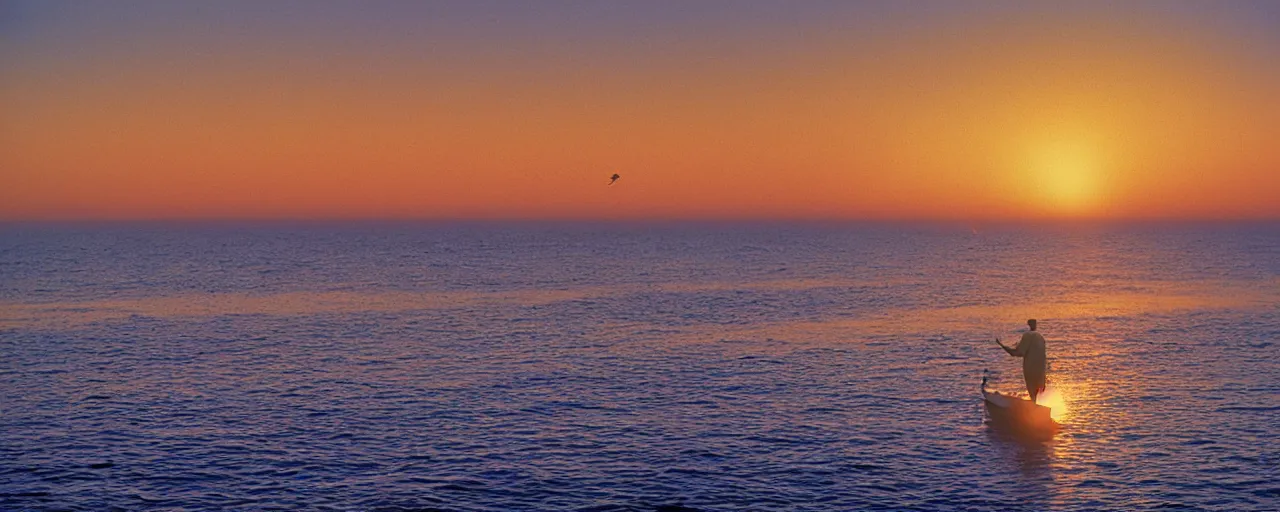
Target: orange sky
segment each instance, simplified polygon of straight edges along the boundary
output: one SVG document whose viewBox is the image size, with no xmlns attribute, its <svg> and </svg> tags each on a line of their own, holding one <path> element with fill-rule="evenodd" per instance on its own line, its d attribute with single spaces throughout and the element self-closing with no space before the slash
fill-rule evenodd
<svg viewBox="0 0 1280 512">
<path fill-rule="evenodd" d="M 1274 40 L 1183 16 L 1149 12 L 1080 10 L 1063 12 L 1023 9 L 886 18 L 882 24 L 842 25 L 840 20 L 801 26 L 648 33 L 596 45 L 557 40 L 531 29 L 490 45 L 466 40 L 379 40 L 313 45 L 309 27 L 224 38 L 217 32 L 184 36 L 180 28 L 112 44 L 43 48 L 40 38 L 0 55 L 0 219 L 303 218 L 765 218 L 881 219 L 1190 218 L 1278 218 L 1280 209 L 1280 66 Z M 624 176 L 614 187 L 605 186 L 613 171 Z"/>
</svg>

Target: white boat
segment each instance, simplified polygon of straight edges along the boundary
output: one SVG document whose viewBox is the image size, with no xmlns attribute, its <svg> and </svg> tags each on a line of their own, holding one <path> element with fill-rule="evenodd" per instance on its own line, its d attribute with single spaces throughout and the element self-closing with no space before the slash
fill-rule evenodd
<svg viewBox="0 0 1280 512">
<path fill-rule="evenodd" d="M 987 412 L 992 424 L 998 427 L 1010 430 L 1015 433 L 1037 437 L 1052 436 L 1060 426 L 1051 418 L 1051 409 L 1015 395 L 987 389 L 987 383 L 988 379 L 984 372 L 981 388 Z"/>
</svg>

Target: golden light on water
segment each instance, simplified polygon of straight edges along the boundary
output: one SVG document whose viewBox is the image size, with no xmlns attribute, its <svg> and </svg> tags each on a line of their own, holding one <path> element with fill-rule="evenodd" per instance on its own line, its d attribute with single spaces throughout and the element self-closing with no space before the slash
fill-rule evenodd
<svg viewBox="0 0 1280 512">
<path fill-rule="evenodd" d="M 1037 404 L 1051 408 L 1050 414 L 1052 419 L 1056 422 L 1061 423 L 1067 418 L 1069 411 L 1062 393 L 1052 386 L 1046 386 L 1045 391 L 1037 397 Z"/>
</svg>

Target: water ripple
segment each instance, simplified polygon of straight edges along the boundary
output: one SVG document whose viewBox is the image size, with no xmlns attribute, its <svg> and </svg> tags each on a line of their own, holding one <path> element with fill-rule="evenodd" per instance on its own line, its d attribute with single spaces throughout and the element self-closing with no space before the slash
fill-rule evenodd
<svg viewBox="0 0 1280 512">
<path fill-rule="evenodd" d="M 0 328 L 0 508 L 4 510 L 639 510 L 1271 510 L 1280 498 L 1276 420 L 1280 365 L 1269 355 L 1280 327 L 1276 296 L 1276 230 L 1027 232 L 983 235 L 915 228 L 659 229 L 623 232 L 583 228 L 391 227 L 368 232 L 336 228 L 173 231 L 103 227 L 85 232 L 11 231 L 0 237 L 6 307 Z M 1051 343 L 1053 384 L 1067 397 L 1070 413 L 1052 442 L 1024 442 L 985 424 L 976 389 L 984 368 L 1004 390 L 1021 386 L 1018 366 L 988 340 L 1037 315 Z"/>
</svg>

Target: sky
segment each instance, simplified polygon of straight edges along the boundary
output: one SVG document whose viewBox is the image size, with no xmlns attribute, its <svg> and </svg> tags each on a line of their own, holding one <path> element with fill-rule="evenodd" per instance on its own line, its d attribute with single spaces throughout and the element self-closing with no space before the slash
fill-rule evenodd
<svg viewBox="0 0 1280 512">
<path fill-rule="evenodd" d="M 967 220 L 1082 219 L 1278 219 L 1280 205 L 1280 2 L 1030 2 L 610 1 L 516 2 L 140 1 L 0 1 L 0 220 L 227 219 L 912 219 Z"/>
</svg>

